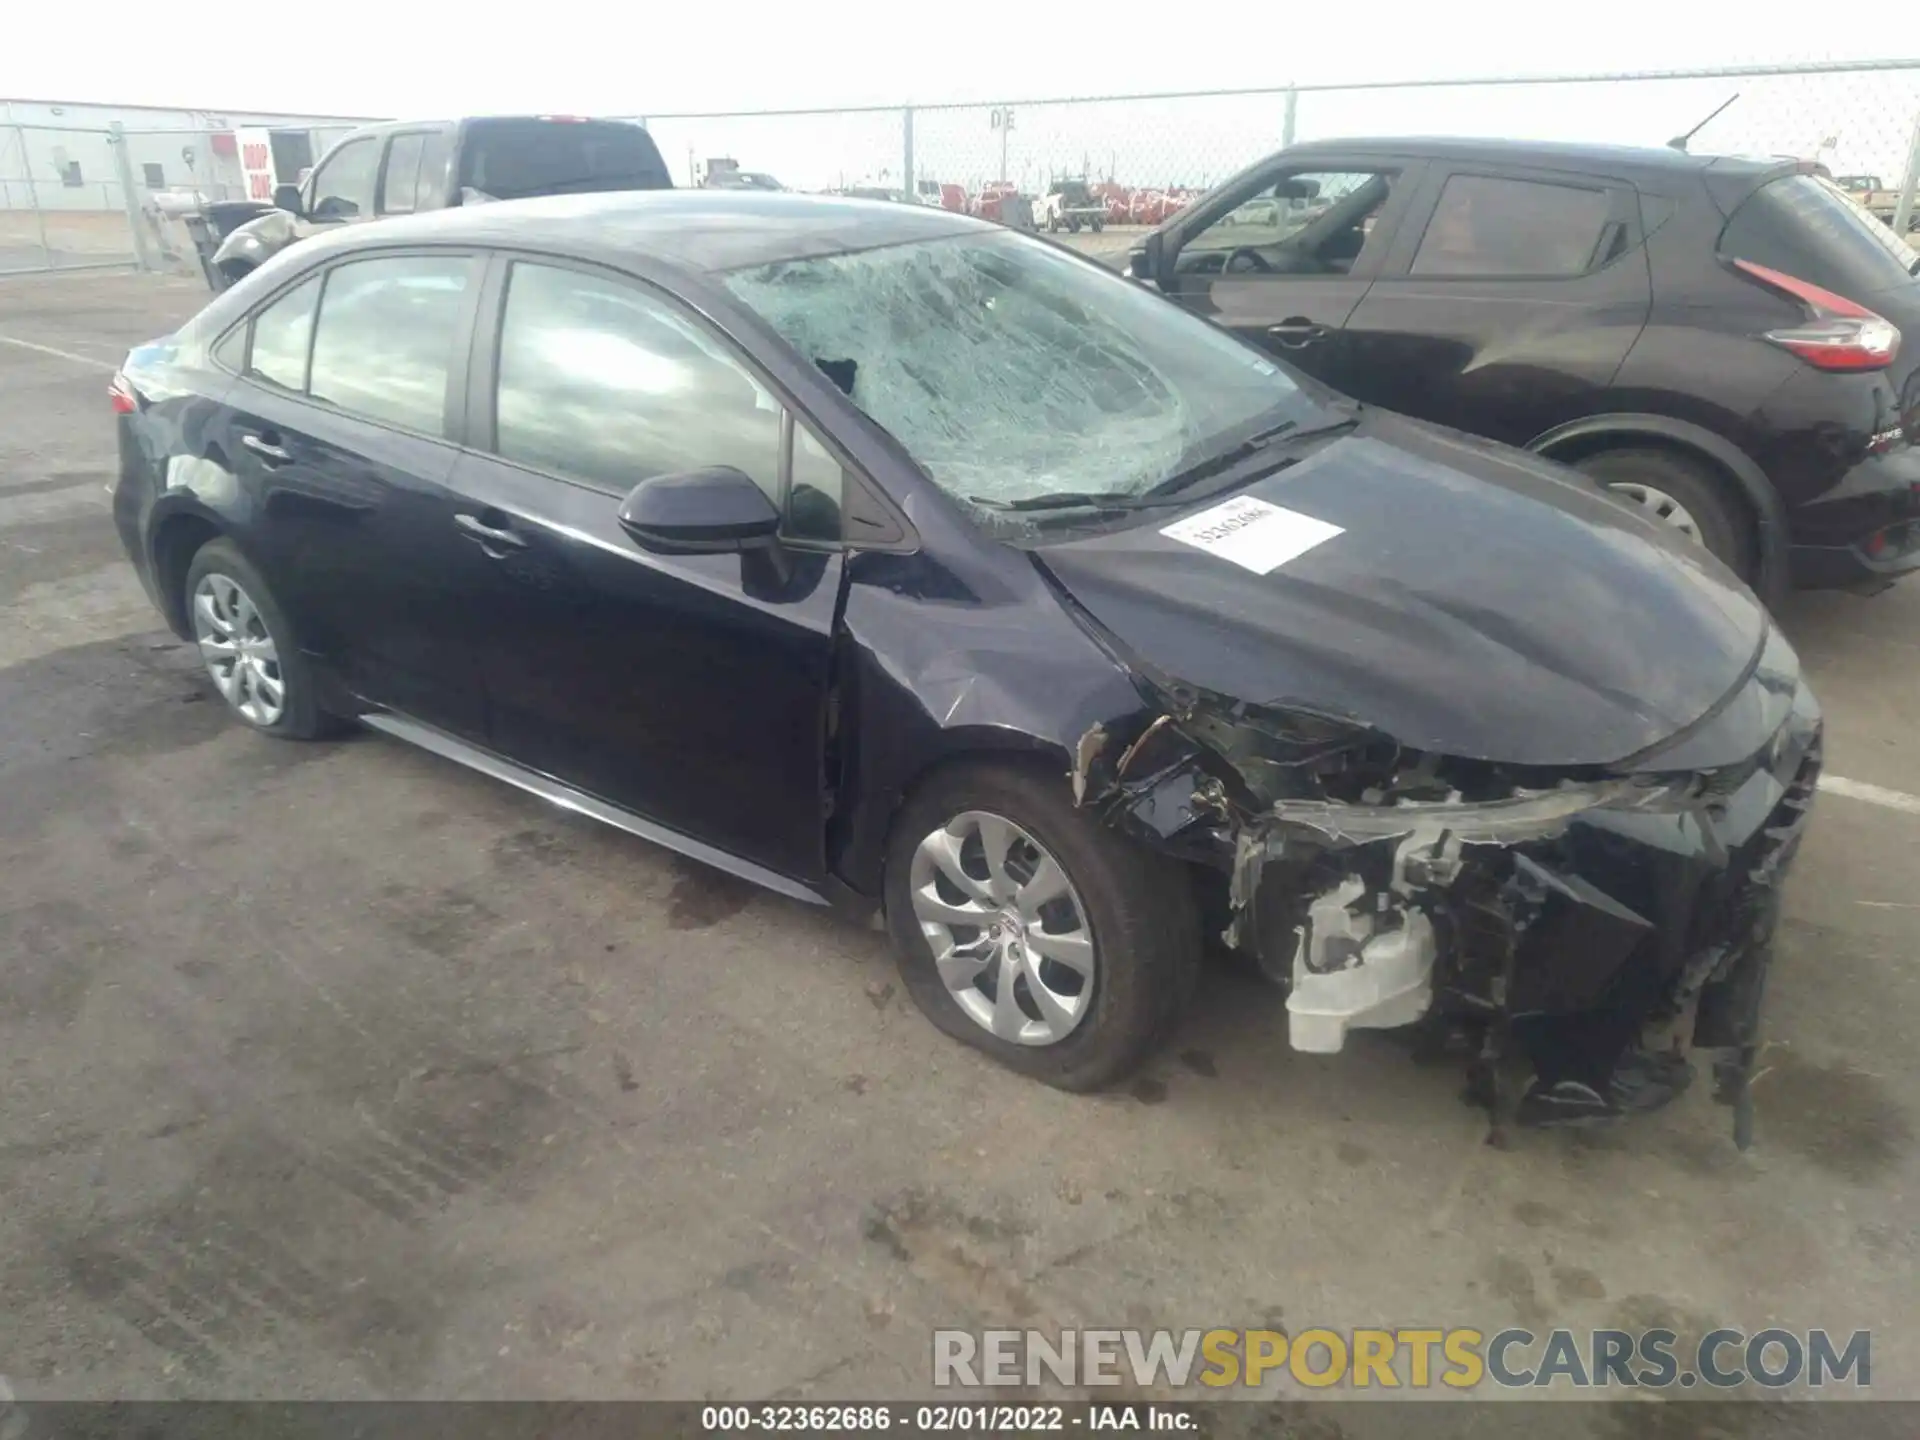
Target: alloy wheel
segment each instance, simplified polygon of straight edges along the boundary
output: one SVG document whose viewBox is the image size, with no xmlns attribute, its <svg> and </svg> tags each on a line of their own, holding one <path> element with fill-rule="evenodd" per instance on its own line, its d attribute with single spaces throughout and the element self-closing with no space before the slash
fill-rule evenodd
<svg viewBox="0 0 1920 1440">
<path fill-rule="evenodd" d="M 273 727 L 285 713 L 286 685 L 275 642 L 257 605 L 241 586 L 228 576 L 211 572 L 201 578 L 193 593 L 191 609 L 195 638 L 210 675 L 225 700 L 246 719 L 261 727 Z"/>
<path fill-rule="evenodd" d="M 1640 507 L 1647 517 L 1657 523 L 1677 531 L 1696 543 L 1704 543 L 1698 524 L 1691 512 L 1675 497 L 1656 488 L 1637 482 L 1616 482 L 1609 486 L 1610 492 Z"/>
<path fill-rule="evenodd" d="M 914 851 L 909 878 L 914 913 L 948 992 L 970 1018 L 1001 1040 L 1033 1047 L 1059 1043 L 1081 1023 L 1091 1006 L 1097 972 L 1095 944 L 1085 908 L 1060 862 L 1027 831 L 1002 815 L 967 810 L 924 837 Z"/>
</svg>

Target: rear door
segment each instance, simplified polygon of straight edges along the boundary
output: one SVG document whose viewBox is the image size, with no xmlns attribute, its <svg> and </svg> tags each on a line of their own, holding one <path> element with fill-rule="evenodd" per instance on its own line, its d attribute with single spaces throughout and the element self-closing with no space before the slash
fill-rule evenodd
<svg viewBox="0 0 1920 1440">
<path fill-rule="evenodd" d="M 1348 388 L 1350 366 L 1343 330 L 1379 270 L 1420 165 L 1416 162 L 1384 163 L 1378 159 L 1286 161 L 1284 155 L 1232 188 L 1215 194 L 1168 233 L 1172 274 L 1165 279 L 1172 296 L 1197 313 L 1232 328 L 1289 362 L 1338 388 Z"/>
<path fill-rule="evenodd" d="M 1513 444 L 1524 444 L 1557 424 L 1592 413 L 1645 324 L 1652 298 L 1636 195 L 1630 185 L 1599 176 L 1435 164 L 1377 276 L 1347 323 L 1347 389 L 1363 400 Z"/>
<path fill-rule="evenodd" d="M 473 445 L 453 474 L 464 541 L 490 577 L 473 622 L 487 637 L 483 664 L 496 750 L 533 769 L 779 874 L 813 882 L 824 874 L 827 679 L 843 577 L 840 464 L 786 408 L 723 337 L 664 293 L 630 278 L 557 260 L 496 260 L 483 342 L 475 348 Z M 617 524 L 620 502 L 642 478 L 730 464 L 761 484 L 788 518 L 778 549 L 667 556 L 643 550 Z"/>
<path fill-rule="evenodd" d="M 470 625 L 476 585 L 487 578 L 470 549 L 456 539 L 448 480 L 458 452 L 452 440 L 464 400 L 464 372 L 481 261 L 467 253 L 429 252 L 348 258 L 274 296 L 252 318 L 239 381 L 226 399 L 226 451 L 263 508 L 258 558 L 297 627 L 302 648 L 315 653 L 359 697 L 477 741 L 486 723 Z"/>
</svg>

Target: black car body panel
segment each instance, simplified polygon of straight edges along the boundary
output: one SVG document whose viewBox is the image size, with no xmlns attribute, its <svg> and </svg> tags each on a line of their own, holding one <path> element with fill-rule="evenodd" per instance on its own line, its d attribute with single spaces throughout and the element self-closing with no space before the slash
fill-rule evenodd
<svg viewBox="0 0 1920 1440">
<path fill-rule="evenodd" d="M 1135 276 L 1359 398 L 1573 463 L 1608 449 L 1656 448 L 1687 457 L 1723 486 L 1752 537 L 1753 586 L 1771 601 L 1791 584 L 1876 589 L 1920 563 L 1920 277 L 1899 275 L 1912 256 L 1836 196 L 1808 202 L 1797 192 L 1821 172 L 1808 162 L 1698 157 L 1670 150 L 1473 140 L 1371 139 L 1300 144 L 1246 169 L 1160 227 L 1133 256 Z M 1395 182 L 1355 256 L 1293 273 L 1225 273 L 1181 258 L 1244 199 L 1288 175 L 1345 171 L 1390 174 Z M 1428 275 L 1419 263 L 1448 184 L 1509 181 L 1589 207 L 1599 240 L 1587 262 L 1561 275 Z M 1764 264 L 1841 295 L 1892 322 L 1905 338 L 1885 367 L 1843 372 L 1816 369 L 1763 337 L 1806 320 L 1806 307 L 1739 270 L 1736 260 Z"/>
<path fill-rule="evenodd" d="M 1656 548 L 1615 503 L 1557 467 L 1383 412 L 1370 412 L 1360 428 L 1242 492 L 1340 527 L 1344 533 L 1264 576 L 1229 563 L 1195 564 L 1193 548 L 1148 525 L 1043 548 L 1039 560 L 1086 609 L 1151 663 L 1207 689 L 1271 707 L 1302 706 L 1338 714 L 1423 750 L 1522 765 L 1606 764 L 1636 754 L 1694 723 L 1746 674 L 1767 631 L 1764 615 L 1749 593 L 1709 559 L 1664 539 Z"/>
<path fill-rule="evenodd" d="M 1571 472 L 1491 443 L 1375 411 L 1260 464 L 1265 478 L 1138 513 L 1094 514 L 1006 541 L 989 533 L 856 403 L 832 365 L 799 354 L 722 282 L 729 268 L 949 238 L 1042 246 L 943 211 L 744 192 L 685 192 L 488 205 L 320 239 L 273 260 L 173 335 L 128 356 L 114 517 L 129 556 L 172 628 L 190 638 L 182 578 L 197 544 L 224 535 L 273 581 L 335 708 L 798 897 L 878 904 L 890 827 L 907 797 L 943 766 L 988 755 L 1027 764 L 1097 821 L 1193 866 L 1229 937 L 1298 998 L 1321 977 L 1304 967 L 1335 909 L 1362 950 L 1395 926 L 1441 928 L 1432 1020 L 1478 1033 L 1487 1085 L 1510 1047 L 1534 1062 L 1538 1119 L 1620 1114 L 1675 1083 L 1645 1076 L 1648 1026 L 1680 1023 L 1728 1055 L 1722 1079 L 1737 1102 L 1749 1069 L 1777 889 L 1798 838 L 1818 765 L 1820 718 L 1791 651 L 1753 598 L 1713 561 L 1655 530 Z M 513 266 L 531 261 L 608 277 L 670 303 L 744 362 L 791 422 L 820 436 L 845 472 L 843 540 L 728 553 L 654 553 L 621 532 L 617 492 L 530 470 L 498 455 L 499 330 Z M 473 267 L 437 436 L 364 419 L 246 373 L 246 326 L 309 276 L 368 258 L 425 253 L 467 258 Z M 1163 531 L 1252 499 L 1341 530 L 1260 574 Z M 1333 902 L 1365 895 L 1365 917 Z"/>
</svg>

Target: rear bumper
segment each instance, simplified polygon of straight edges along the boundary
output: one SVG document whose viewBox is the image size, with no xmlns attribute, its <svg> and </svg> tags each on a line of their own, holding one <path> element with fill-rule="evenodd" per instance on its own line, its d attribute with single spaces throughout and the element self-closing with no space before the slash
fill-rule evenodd
<svg viewBox="0 0 1920 1440">
<path fill-rule="evenodd" d="M 1908 443 L 1888 453 L 1871 456 L 1855 465 L 1817 501 L 1797 507 L 1789 514 L 1791 583 L 1795 589 L 1838 588 L 1873 593 L 1920 567 L 1920 448 Z"/>
<path fill-rule="evenodd" d="M 168 616 L 168 608 L 162 603 L 148 533 L 155 491 L 151 465 L 137 431 L 137 422 L 128 414 L 115 417 L 120 466 L 110 502 L 116 533 L 148 597 L 163 616 Z"/>
</svg>

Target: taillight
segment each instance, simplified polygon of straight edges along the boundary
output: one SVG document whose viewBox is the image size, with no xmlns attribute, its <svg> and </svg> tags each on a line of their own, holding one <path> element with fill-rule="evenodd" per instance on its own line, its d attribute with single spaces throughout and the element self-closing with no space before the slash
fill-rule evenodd
<svg viewBox="0 0 1920 1440">
<path fill-rule="evenodd" d="M 1736 259 L 1732 264 L 1765 285 L 1804 304 L 1812 313 L 1804 324 L 1767 331 L 1763 337 L 1818 368 L 1836 371 L 1866 371 L 1886 367 L 1898 353 L 1901 337 L 1899 329 L 1883 317 L 1842 296 L 1814 284 L 1749 261 Z"/>
<path fill-rule="evenodd" d="M 116 372 L 108 387 L 110 401 L 113 411 L 117 414 L 132 414 L 138 411 L 138 400 L 131 383 L 123 373 Z"/>
</svg>

